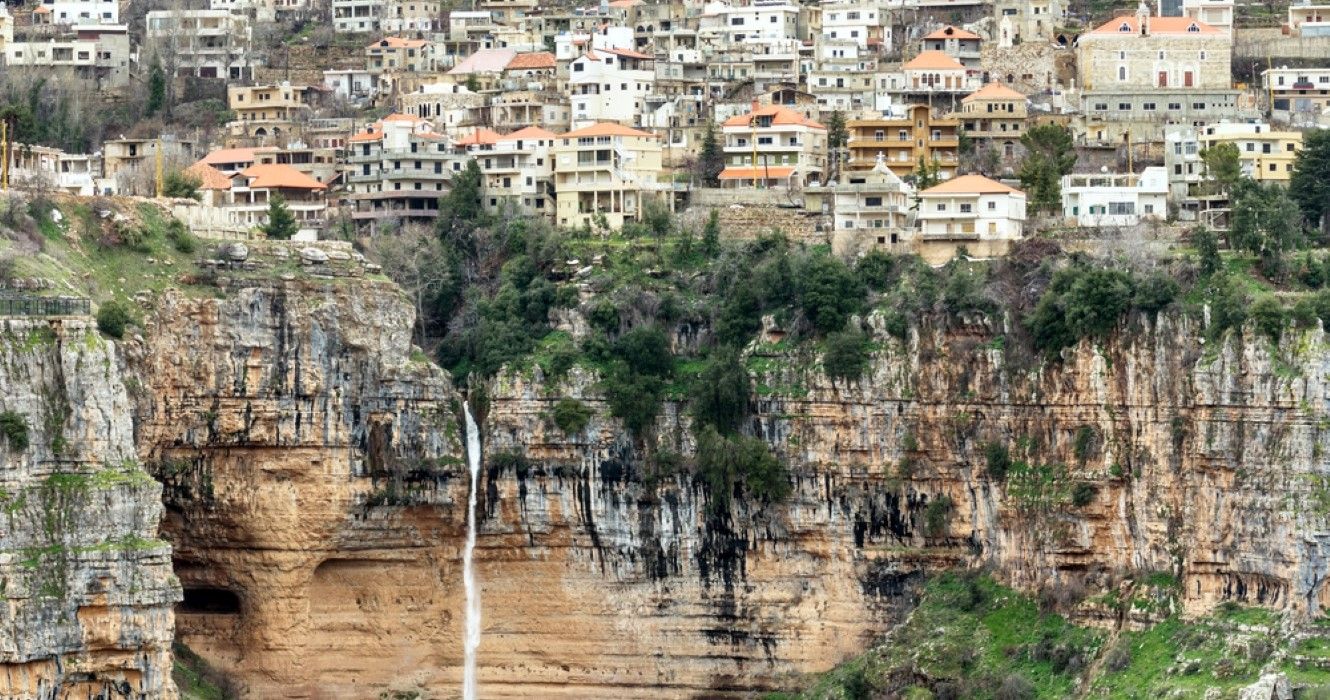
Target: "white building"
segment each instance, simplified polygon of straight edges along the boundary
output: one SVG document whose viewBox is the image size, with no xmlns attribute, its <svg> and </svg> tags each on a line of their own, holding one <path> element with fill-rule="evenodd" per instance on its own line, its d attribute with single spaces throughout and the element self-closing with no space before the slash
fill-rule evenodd
<svg viewBox="0 0 1330 700">
<path fill-rule="evenodd" d="M 49 13 L 49 22 L 53 24 L 69 25 L 92 24 L 104 24 L 113 25 L 119 23 L 119 3 L 115 0 L 44 0 L 39 7 Z"/>
<path fill-rule="evenodd" d="M 476 161 L 484 176 L 484 205 L 492 212 L 506 214 L 538 215 L 553 218 L 555 214 L 553 181 L 554 161 L 551 154 L 557 135 L 534 125 L 503 136 L 485 129 L 457 143 L 465 149 L 468 157 Z"/>
<path fill-rule="evenodd" d="M 49 68 L 69 70 L 82 79 L 96 82 L 100 90 L 128 86 L 130 79 L 130 44 L 126 25 L 84 25 L 74 28 L 73 35 L 6 43 L 4 50 L 4 64 L 10 68 L 21 67 L 38 69 Z"/>
<path fill-rule="evenodd" d="M 984 257 L 1004 254 L 1012 242 L 1021 238 L 1026 214 L 1026 197 L 1023 192 L 979 175 L 962 175 L 917 193 L 919 203 L 917 212 L 919 253 L 929 262 L 949 260 L 959 247 L 965 247 L 970 254 Z"/>
<path fill-rule="evenodd" d="M 1232 32 L 1234 16 L 1234 5 L 1233 0 L 1182 0 L 1183 16 L 1199 21 L 1214 27 L 1231 36 Z"/>
<path fill-rule="evenodd" d="M 798 39 L 798 25 L 799 9 L 796 5 L 777 0 L 757 0 L 750 5 L 732 6 L 717 2 L 707 4 L 699 21 L 699 38 L 705 40 L 709 39 L 723 47 L 739 45 L 757 39 Z"/>
<path fill-rule="evenodd" d="M 885 26 L 886 15 L 881 4 L 862 0 L 841 0 L 822 4 L 822 37 L 825 40 L 853 42 L 862 48 L 870 47 L 890 50 L 892 45 L 890 28 Z"/>
<path fill-rule="evenodd" d="M 821 196 L 823 212 L 832 214 L 834 225 L 833 248 L 838 251 L 860 250 L 866 247 L 876 247 L 895 252 L 907 252 L 914 239 L 911 205 L 914 190 L 889 169 L 883 158 L 879 157 L 878 164 L 871 170 L 844 173 L 841 182 L 825 186 L 810 187 L 805 192 L 809 198 Z"/>
<path fill-rule="evenodd" d="M 381 29 L 381 11 L 384 5 L 380 0 L 331 0 L 334 31 L 338 33 L 379 33 Z"/>
<path fill-rule="evenodd" d="M 1290 4 L 1288 11 L 1287 24 L 1294 34 L 1305 37 L 1320 36 L 1330 36 L 1330 4 L 1303 2 Z"/>
<path fill-rule="evenodd" d="M 1163 165 L 1144 168 L 1140 174 L 1129 173 L 1069 174 L 1061 180 L 1063 218 L 1079 227 L 1132 226 L 1147 220 L 1161 221 L 1166 218 L 1169 186 L 1167 172 Z"/>
<path fill-rule="evenodd" d="M 238 81 L 252 80 L 254 68 L 258 62 L 250 50 L 252 34 L 248 18 L 223 10 L 160 10 L 147 13 L 145 20 L 148 45 L 161 57 L 162 64 L 177 75 L 202 78 L 221 78 Z"/>
<path fill-rule="evenodd" d="M 372 100 L 378 93 L 378 77 L 381 71 L 373 71 L 362 69 L 346 69 L 344 70 L 325 70 L 323 86 L 331 91 L 333 95 L 339 98 L 354 101 Z"/>
<path fill-rule="evenodd" d="M 600 122 L 613 122 L 629 125 L 639 125 L 646 97 L 654 91 L 655 73 L 651 56 L 624 49 L 593 49 L 569 63 L 568 91 L 572 110 L 572 124 L 574 129 Z"/>
</svg>

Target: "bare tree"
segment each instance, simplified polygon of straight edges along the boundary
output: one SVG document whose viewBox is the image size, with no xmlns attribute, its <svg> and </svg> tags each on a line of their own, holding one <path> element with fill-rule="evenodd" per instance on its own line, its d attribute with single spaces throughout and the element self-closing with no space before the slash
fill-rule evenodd
<svg viewBox="0 0 1330 700">
<path fill-rule="evenodd" d="M 432 301 L 449 282 L 449 273 L 442 244 L 431 228 L 422 224 L 410 223 L 393 232 L 377 234 L 370 239 L 366 250 L 368 257 L 382 266 L 384 273 L 402 287 L 411 299 L 416 312 L 416 325 L 415 332 L 417 343 L 421 348 L 428 348 L 433 340 L 429 335 L 429 329 L 435 325 Z"/>
</svg>

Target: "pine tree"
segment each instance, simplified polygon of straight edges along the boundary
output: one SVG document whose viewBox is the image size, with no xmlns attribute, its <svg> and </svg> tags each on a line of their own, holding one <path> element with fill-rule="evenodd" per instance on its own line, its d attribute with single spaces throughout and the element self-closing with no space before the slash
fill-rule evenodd
<svg viewBox="0 0 1330 700">
<path fill-rule="evenodd" d="M 440 200 L 440 211 L 436 226 L 437 232 L 441 239 L 461 246 L 464 251 L 470 251 L 470 237 L 472 232 L 483 223 L 485 214 L 483 207 L 483 175 L 477 162 L 472 158 L 463 170 L 453 178 L 449 193 Z"/>
<path fill-rule="evenodd" d="M 146 106 L 146 113 L 150 116 L 165 108 L 166 98 L 166 77 L 161 65 L 159 58 L 154 63 L 149 76 L 149 93 Z"/>
<path fill-rule="evenodd" d="M 280 193 L 275 192 L 271 196 L 267 216 L 268 222 L 259 229 L 270 239 L 279 240 L 289 240 L 298 232 L 299 228 L 295 218 Z"/>
<path fill-rule="evenodd" d="M 1318 228 L 1324 233 L 1330 230 L 1330 130 L 1316 129 L 1305 132 L 1303 148 L 1296 154 L 1293 173 L 1288 194 L 1296 202 L 1309 225 Z"/>
<path fill-rule="evenodd" d="M 843 151 L 848 142 L 848 131 L 844 115 L 839 111 L 835 111 L 828 117 L 827 126 L 827 141 L 830 159 L 830 167 L 824 182 L 830 182 L 839 172 L 839 168 Z"/>
<path fill-rule="evenodd" d="M 1027 153 L 1019 172 L 1021 183 L 1027 195 L 1029 204 L 1037 210 L 1053 210 L 1061 207 L 1060 179 L 1071 171 L 1077 161 L 1072 134 L 1066 127 L 1056 124 L 1043 124 L 1031 128 L 1020 139 Z"/>
<path fill-rule="evenodd" d="M 704 254 L 709 257 L 717 255 L 720 250 L 719 238 L 720 232 L 719 213 L 714 209 L 711 210 L 706 224 L 703 231 L 702 242 L 702 250 Z"/>
<path fill-rule="evenodd" d="M 724 167 L 724 156 L 719 145 L 714 123 L 708 122 L 704 132 L 698 165 L 698 175 L 704 186 L 711 187 L 719 187 L 719 176 Z"/>
</svg>

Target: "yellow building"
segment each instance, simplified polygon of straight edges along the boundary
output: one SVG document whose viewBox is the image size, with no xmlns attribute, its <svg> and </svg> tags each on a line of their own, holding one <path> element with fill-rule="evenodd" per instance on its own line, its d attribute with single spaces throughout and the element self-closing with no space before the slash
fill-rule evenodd
<svg viewBox="0 0 1330 700">
<path fill-rule="evenodd" d="M 963 98 L 961 110 L 953 115 L 960 120 L 962 130 L 974 144 L 976 154 L 994 153 L 1000 162 L 1009 162 L 1021 154 L 1020 138 L 1025 131 L 1028 112 L 1026 96 L 1000 83 L 991 83 Z"/>
<path fill-rule="evenodd" d="M 1243 175 L 1254 180 L 1287 183 L 1291 178 L 1296 153 L 1301 150 L 1303 141 L 1302 132 L 1273 130 L 1267 123 L 1219 123 L 1203 127 L 1197 137 L 1201 151 L 1221 143 L 1231 143 L 1237 146 Z"/>
<path fill-rule="evenodd" d="M 594 224 L 597 214 L 603 215 L 608 226 L 613 229 L 621 228 L 626 222 L 640 220 L 644 200 L 655 197 L 665 186 L 660 183 L 662 168 L 662 148 L 656 135 L 617 124 L 602 122 L 558 136 L 553 146 L 557 225 L 564 227 L 577 227 Z"/>
<path fill-rule="evenodd" d="M 959 144 L 957 134 L 959 121 L 955 116 L 939 117 L 932 116 L 928 105 L 909 105 L 904 116 L 849 120 L 847 124 L 849 159 L 847 166 L 851 170 L 870 170 L 878 163 L 878 154 L 881 153 L 888 168 L 899 177 L 906 177 L 916 170 L 921 158 L 937 164 L 940 178 L 945 179 L 953 177 L 957 169 Z"/>
</svg>

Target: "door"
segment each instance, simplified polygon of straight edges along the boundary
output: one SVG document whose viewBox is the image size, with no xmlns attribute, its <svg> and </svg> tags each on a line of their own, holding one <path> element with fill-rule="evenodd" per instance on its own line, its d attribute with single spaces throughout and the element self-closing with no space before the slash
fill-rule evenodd
<svg viewBox="0 0 1330 700">
<path fill-rule="evenodd" d="M 1193 71 L 1184 71 L 1184 87 L 1193 87 Z"/>
<path fill-rule="evenodd" d="M 1158 87 L 1168 87 L 1168 75 L 1167 71 L 1158 71 Z"/>
</svg>

